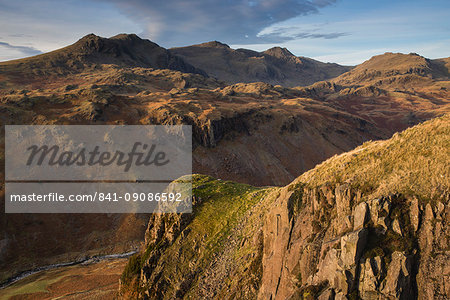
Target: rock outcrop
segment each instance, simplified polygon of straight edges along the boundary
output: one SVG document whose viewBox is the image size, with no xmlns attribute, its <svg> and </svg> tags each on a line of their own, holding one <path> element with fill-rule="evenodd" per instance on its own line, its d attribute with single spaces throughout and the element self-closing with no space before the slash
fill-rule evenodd
<svg viewBox="0 0 450 300">
<path fill-rule="evenodd" d="M 412 128 L 386 141 L 368 143 L 351 152 L 333 158 L 304 174 L 286 187 L 253 189 L 197 175 L 194 176 L 194 215 L 169 215 L 159 216 L 149 224 L 146 237 L 146 249 L 139 256 L 140 265 L 136 268 L 130 263 L 122 279 L 122 295 L 154 299 L 188 298 L 229 299 L 237 298 L 252 299 L 449 299 L 450 254 L 448 248 L 450 234 L 448 223 L 450 216 L 450 184 L 445 176 L 450 172 L 443 165 L 449 153 L 442 152 L 450 130 L 449 115 Z M 408 158 L 414 158 L 407 176 L 394 180 L 409 162 Z M 374 156 L 381 165 L 390 167 L 383 169 L 372 165 Z M 416 149 L 409 148 L 411 142 Z"/>
<path fill-rule="evenodd" d="M 352 299 L 357 296 L 366 299 L 446 299 L 449 295 L 445 288 L 445 281 L 448 276 L 448 263 L 443 262 L 444 257 L 450 258 L 445 246 L 437 247 L 435 238 L 447 241 L 450 236 L 433 233 L 438 228 L 442 228 L 443 224 L 438 219 L 433 218 L 435 226 L 427 233 L 427 217 L 419 226 L 417 235 L 407 214 L 400 220 L 396 217 L 399 211 L 408 212 L 415 200 L 401 195 L 395 195 L 362 202 L 352 208 L 352 213 L 339 215 L 337 205 L 327 210 L 327 202 L 336 203 L 341 185 L 333 189 L 323 187 L 316 189 L 305 188 L 302 192 L 302 209 L 290 219 L 287 213 L 283 214 L 274 209 L 266 216 L 264 235 L 263 275 L 258 297 L 264 299 L 306 298 L 310 295 L 327 299 Z M 359 192 L 347 187 L 345 192 L 348 203 L 355 203 Z M 289 200 L 296 192 L 286 194 L 277 205 L 283 207 L 285 212 L 289 211 Z M 420 218 L 426 215 L 427 206 L 430 214 L 433 210 L 429 203 L 420 209 L 415 217 Z M 434 265 L 445 273 L 430 272 L 429 264 Z M 403 227 L 404 232 L 403 236 L 395 231 L 396 223 Z M 443 198 L 435 205 L 448 206 L 448 198 Z M 439 259 L 428 253 L 436 251 L 442 255 Z M 429 240 L 428 244 L 420 245 L 420 240 Z M 450 211 L 447 210 L 444 217 L 448 219 Z M 430 277 L 421 276 L 425 271 Z M 317 208 L 314 203 L 320 203 Z"/>
</svg>

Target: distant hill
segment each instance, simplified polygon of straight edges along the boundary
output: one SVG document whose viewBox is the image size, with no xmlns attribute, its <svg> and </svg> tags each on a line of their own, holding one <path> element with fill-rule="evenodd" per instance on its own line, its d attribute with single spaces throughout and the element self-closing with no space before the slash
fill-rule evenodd
<svg viewBox="0 0 450 300">
<path fill-rule="evenodd" d="M 360 83 L 385 84 L 404 84 L 416 82 L 421 77 L 425 77 L 435 79 L 444 79 L 448 80 L 450 76 L 449 71 L 449 58 L 432 60 L 414 53 L 407 54 L 397 53 L 391 53 L 389 52 L 384 54 L 375 56 L 352 69 L 348 72 L 343 74 L 332 81 L 341 84 L 356 84 Z"/>
<path fill-rule="evenodd" d="M 207 76 L 205 72 L 194 67 L 182 59 L 156 44 L 148 40 L 139 38 L 136 34 L 121 34 L 108 38 L 99 37 L 93 34 L 88 34 L 70 46 L 47 53 L 23 59 L 4 62 L 0 63 L 0 72 L 10 72 L 15 73 L 28 71 L 42 75 L 64 74 L 72 72 L 84 71 L 88 68 L 103 64 L 111 64 L 123 67 L 139 67 L 176 70 L 187 73 L 195 73 Z"/>
<path fill-rule="evenodd" d="M 246 83 L 259 81 L 275 85 L 280 85 L 289 87 L 309 85 L 318 81 L 334 78 L 351 69 L 351 67 L 338 65 L 333 63 L 324 63 L 305 57 L 297 57 L 285 48 L 275 47 L 263 52 L 258 52 L 246 49 L 232 49 L 227 45 L 216 41 L 191 46 L 169 49 L 170 52 L 179 56 L 191 64 L 205 71 L 211 76 L 229 83 L 235 83 L 242 82 Z"/>
<path fill-rule="evenodd" d="M 449 112 L 450 94 L 450 58 L 434 59 L 429 59 L 414 53 L 406 54 L 389 52 L 384 54 L 375 56 L 336 78 L 326 81 L 317 82 L 307 87 L 298 88 L 308 97 L 332 103 L 337 108 L 358 116 L 375 123 L 380 127 L 387 128 L 393 131 L 403 130 L 410 126 L 426 120 L 433 116 L 440 115 Z"/>
</svg>

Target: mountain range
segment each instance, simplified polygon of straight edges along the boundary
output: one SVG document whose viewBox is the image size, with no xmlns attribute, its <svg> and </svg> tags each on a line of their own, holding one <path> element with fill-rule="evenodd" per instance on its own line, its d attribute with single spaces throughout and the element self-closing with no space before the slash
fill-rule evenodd
<svg viewBox="0 0 450 300">
<path fill-rule="evenodd" d="M 413 279 L 406 279 L 408 286 L 392 285 L 387 290 L 378 284 L 388 277 L 391 261 L 381 261 L 387 273 L 366 283 L 376 287 L 359 290 L 362 268 L 353 257 L 331 271 L 348 277 L 329 278 L 315 270 L 329 254 L 341 256 L 348 240 L 358 245 L 358 237 L 349 234 L 355 232 L 353 210 L 364 200 L 370 206 L 379 182 L 369 182 L 381 177 L 373 168 L 365 175 L 353 168 L 350 173 L 341 168 L 358 164 L 360 158 L 370 159 L 364 163 L 381 160 L 380 171 L 390 172 L 385 188 L 376 193 L 394 206 L 388 211 L 390 223 L 384 223 L 389 238 L 396 232 L 392 224 L 398 216 L 395 209 L 399 199 L 428 198 L 415 189 L 412 193 L 389 184 L 397 180 L 400 186 L 417 179 L 418 174 L 404 171 L 415 166 L 399 161 L 394 172 L 384 156 L 394 146 L 395 136 L 389 141 L 366 143 L 365 141 L 387 139 L 395 133 L 430 119 L 436 119 L 407 132 L 415 132 L 413 142 L 420 134 L 435 136 L 434 127 L 444 126 L 437 136 L 439 148 L 430 148 L 434 154 L 445 149 L 448 117 L 438 118 L 450 112 L 450 59 L 429 59 L 413 54 L 385 53 L 354 67 L 325 63 L 296 56 L 284 48 L 276 47 L 263 52 L 233 48 L 216 41 L 168 50 L 135 35 L 121 34 L 108 39 L 90 34 L 68 47 L 29 58 L 0 63 L 0 119 L 2 124 L 187 124 L 193 127 L 193 172 L 204 175 L 195 175 L 196 212 L 191 216 L 169 215 L 165 217 L 147 215 L 6 215 L 1 221 L 0 282 L 22 271 L 86 256 L 122 252 L 138 247 L 145 235 L 145 250 L 131 260 L 122 279 L 122 294 L 165 298 L 201 295 L 220 299 L 228 285 L 235 296 L 285 298 L 289 296 L 328 292 L 363 295 L 368 291 L 389 297 L 402 288 L 397 297 L 433 292 L 438 296 L 447 292 L 437 291 L 435 286 L 419 291 Z M 405 265 L 407 260 L 412 266 L 423 259 L 412 251 L 429 251 L 429 245 L 382 249 L 390 260 L 393 253 L 401 251 L 397 263 Z M 427 202 L 419 202 L 420 218 L 432 219 L 446 216 L 434 201 L 437 196 L 429 196 L 431 208 L 427 208 Z M 162 271 L 159 266 L 171 265 L 161 253 L 179 253 L 183 249 L 193 260 L 194 268 L 181 264 L 187 257 L 180 258 L 180 264 Z M 432 182 L 425 181 L 424 188 L 436 187 L 438 181 L 445 190 L 448 186 L 437 174 L 425 174 Z M 212 207 L 223 206 L 220 219 L 229 225 L 210 223 Z M 379 219 L 363 217 L 370 237 Z M 407 269 L 416 274 L 426 274 L 437 262 L 427 261 L 429 269 Z M 294 242 L 309 255 L 303 256 L 290 250 Z M 415 161 L 403 152 L 393 152 L 392 155 Z M 415 241 L 422 239 L 416 228 L 410 235 Z M 174 270 L 182 270 L 172 282 L 168 281 Z M 4 165 L 4 142 L 0 148 L 1 165 Z M 402 229 L 412 220 L 398 220 Z M 339 245 L 324 243 L 328 239 L 341 241 Z M 306 229 L 295 227 L 304 219 Z M 349 154 L 336 156 L 364 144 Z M 448 194 L 439 203 L 448 205 Z M 186 288 L 194 285 L 204 287 L 203 290 Z M 370 212 L 383 214 L 380 207 Z M 315 166 L 334 156 L 332 159 L 314 169 Z M 273 234 L 282 231 L 279 241 Z M 0 192 L 4 200 L 4 180 Z M 176 225 L 166 233 L 161 229 Z M 279 248 L 275 239 L 287 247 Z M 407 289 L 411 293 L 398 296 Z M 399 204 L 399 211 L 407 210 Z"/>
<path fill-rule="evenodd" d="M 343 66 L 331 63 L 324 63 L 305 57 L 298 57 L 294 55 L 286 48 L 275 47 L 262 52 L 258 52 L 246 49 L 231 49 L 228 45 L 215 41 L 196 45 L 170 49 L 170 52 L 181 57 L 186 61 L 195 66 L 203 70 L 210 76 L 217 78 L 230 84 L 235 83 L 263 82 L 275 85 L 281 85 L 287 87 L 292 87 L 311 84 L 317 81 L 333 78 L 351 69 L 351 67 Z"/>
</svg>

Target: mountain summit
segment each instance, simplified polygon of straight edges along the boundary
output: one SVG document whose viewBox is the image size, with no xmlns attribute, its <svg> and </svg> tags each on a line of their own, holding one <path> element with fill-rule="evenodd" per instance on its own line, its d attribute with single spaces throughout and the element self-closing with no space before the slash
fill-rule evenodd
<svg viewBox="0 0 450 300">
<path fill-rule="evenodd" d="M 269 55 L 280 59 L 287 58 L 295 57 L 295 55 L 290 52 L 287 48 L 275 47 L 273 47 L 263 52 L 263 54 Z"/>
<path fill-rule="evenodd" d="M 90 66 L 104 64 L 111 64 L 123 67 L 139 67 L 176 70 L 187 73 L 195 73 L 207 76 L 207 74 L 187 63 L 182 59 L 172 54 L 165 49 L 147 39 L 142 39 L 134 34 L 120 34 L 107 39 L 94 34 L 90 34 L 85 36 L 72 45 L 51 52 L 28 58 L 0 63 L 0 70 L 6 70 L 17 71 L 21 70 L 23 66 L 27 65 L 44 73 L 64 73 L 76 71 L 81 71 L 85 68 Z"/>
<path fill-rule="evenodd" d="M 357 66 L 352 70 L 338 77 L 334 81 L 341 84 L 356 83 L 374 83 L 379 80 L 382 84 L 403 83 L 401 84 L 415 83 L 419 80 L 423 81 L 424 77 L 431 79 L 449 79 L 449 70 L 448 59 L 429 59 L 414 53 L 407 54 L 387 52 L 387 53 L 375 56 Z"/>
<path fill-rule="evenodd" d="M 205 71 L 211 76 L 229 83 L 234 83 L 243 82 L 247 83 L 254 82 L 264 82 L 275 85 L 280 85 L 291 87 L 311 84 L 317 81 L 331 79 L 351 69 L 351 67 L 343 66 L 336 64 L 324 63 L 305 57 L 298 57 L 291 53 L 288 49 L 279 47 L 274 47 L 263 52 L 259 52 L 246 49 L 232 49 L 228 45 L 215 41 L 185 47 L 173 48 L 168 51 L 181 57 L 187 62 Z"/>
</svg>

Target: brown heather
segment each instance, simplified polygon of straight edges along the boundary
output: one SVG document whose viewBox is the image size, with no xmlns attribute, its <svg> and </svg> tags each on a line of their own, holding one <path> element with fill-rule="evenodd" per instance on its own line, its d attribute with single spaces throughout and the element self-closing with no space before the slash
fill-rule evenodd
<svg viewBox="0 0 450 300">
<path fill-rule="evenodd" d="M 353 186 L 363 188 L 370 192 L 366 196 L 374 197 L 391 193 L 413 194 L 425 199 L 430 199 L 444 195 L 448 195 L 450 186 L 450 115 L 447 115 L 434 119 L 395 134 L 390 140 L 367 142 L 350 152 L 335 156 L 320 164 L 315 168 L 303 174 L 295 182 L 304 182 L 311 186 L 317 186 L 328 183 L 349 183 Z"/>
</svg>

